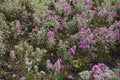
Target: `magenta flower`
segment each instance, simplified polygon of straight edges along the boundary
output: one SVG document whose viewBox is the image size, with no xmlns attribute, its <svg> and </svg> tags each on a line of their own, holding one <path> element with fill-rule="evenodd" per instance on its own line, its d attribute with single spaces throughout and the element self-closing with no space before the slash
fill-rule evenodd
<svg viewBox="0 0 120 80">
<path fill-rule="evenodd" d="M 26 78 L 27 77 L 23 76 L 18 79 L 20 80 L 26 80 Z"/>
<path fill-rule="evenodd" d="M 52 66 L 52 63 L 49 62 L 48 65 L 48 67 L 52 68 L 53 64 Z"/>
<path fill-rule="evenodd" d="M 120 2 L 119 1 L 117 5 L 118 5 L 119 8 L 120 6 Z"/>
<path fill-rule="evenodd" d="M 6 53 L 7 52 L 3 51 L 2 54 L 5 55 Z"/>
<path fill-rule="evenodd" d="M 9 52 L 13 55 L 16 53 L 14 52 L 16 51 L 12 50 Z"/>
<path fill-rule="evenodd" d="M 56 68 L 58 72 L 58 74 L 60 74 L 61 66 L 59 64 Z"/>
<path fill-rule="evenodd" d="M 57 39 L 54 38 L 52 37 L 47 39 L 50 41 L 53 41 Z"/>
<path fill-rule="evenodd" d="M 60 27 L 59 30 L 62 31 L 63 29 L 64 28 Z"/>
<path fill-rule="evenodd" d="M 54 32 L 53 31 L 49 31 L 48 34 L 48 36 L 54 36 Z"/>
<path fill-rule="evenodd" d="M 57 62 L 58 65 L 60 65 L 62 61 L 60 60 L 62 59 L 58 59 Z"/>
<path fill-rule="evenodd" d="M 120 71 L 118 74 L 118 77 L 120 77 Z"/>
<path fill-rule="evenodd" d="M 62 43 L 63 42 L 62 39 L 59 39 L 59 43 Z"/>
<path fill-rule="evenodd" d="M 81 19 L 82 18 L 82 14 L 77 14 L 77 16 Z"/>
<path fill-rule="evenodd" d="M 106 40 L 107 45 L 109 42 L 110 44 L 110 40 Z"/>
<path fill-rule="evenodd" d="M 19 28 L 17 32 L 20 33 L 23 31 L 20 29 Z"/>
<path fill-rule="evenodd" d="M 54 32 L 57 32 L 58 30 L 58 28 L 54 27 Z"/>
<path fill-rule="evenodd" d="M 108 32 L 108 28 L 106 26 L 104 29 L 104 32 Z"/>
<path fill-rule="evenodd" d="M 60 74 L 61 66 L 61 59 L 58 59 L 57 61 L 57 65 L 56 69 L 58 72 L 58 74 Z"/>
<path fill-rule="evenodd" d="M 80 26 L 82 26 L 82 24 L 80 20 L 78 20 L 79 27 Z"/>
<path fill-rule="evenodd" d="M 47 67 L 52 68 L 53 65 L 52 64 L 49 59 L 48 61 L 47 59 Z"/>
<path fill-rule="evenodd" d="M 70 48 L 71 53 L 74 55 L 75 55 L 75 51 L 74 48 Z"/>
<path fill-rule="evenodd" d="M 67 79 L 68 78 L 69 79 L 73 79 L 72 75 L 68 75 Z"/>
<path fill-rule="evenodd" d="M 86 23 L 88 23 L 89 19 L 87 18 L 85 18 Z"/>
<path fill-rule="evenodd" d="M 84 43 L 83 45 L 82 41 L 80 41 L 79 48 L 85 48 Z"/>
<path fill-rule="evenodd" d="M 17 29 L 20 29 L 21 25 L 19 21 L 18 22 L 17 20 L 15 25 Z"/>
<path fill-rule="evenodd" d="M 107 11 L 103 9 L 100 9 L 100 13 L 99 11 L 100 15 L 107 14 Z"/>
<path fill-rule="evenodd" d="M 0 40 L 0 46 L 4 45 L 3 44 L 2 40 L 1 42 Z"/>
<path fill-rule="evenodd" d="M 93 42 L 92 41 L 90 38 L 86 38 L 86 39 L 89 44 Z"/>
<path fill-rule="evenodd" d="M 71 39 L 72 37 L 75 41 L 77 36 L 76 34 L 72 35 L 71 34 Z"/>
<path fill-rule="evenodd" d="M 87 1 L 87 3 L 91 1 L 89 0 L 85 0 L 86 3 Z"/>
<path fill-rule="evenodd" d="M 86 34 L 85 29 L 86 28 L 81 28 L 80 33 L 81 34 Z"/>
<path fill-rule="evenodd" d="M 98 66 L 101 67 L 102 67 L 106 68 L 107 66 L 106 65 L 102 63 L 98 63 Z"/>
<path fill-rule="evenodd" d="M 117 25 L 120 29 L 120 23 L 119 23 Z"/>
<path fill-rule="evenodd" d="M 113 10 L 112 13 L 112 17 L 113 17 L 117 14 L 116 10 Z"/>
<path fill-rule="evenodd" d="M 38 29 L 36 28 L 34 28 L 33 31 L 36 35 L 38 33 Z"/>
<path fill-rule="evenodd" d="M 54 10 L 48 10 L 49 15 L 50 14 L 54 12 Z"/>
<path fill-rule="evenodd" d="M 63 9 L 65 13 L 67 10 L 71 10 L 71 6 L 67 3 L 65 3 L 64 9 Z"/>
<path fill-rule="evenodd" d="M 38 20 L 37 18 L 36 22 L 35 22 L 38 27 L 40 23 L 40 22 L 39 18 Z"/>
<path fill-rule="evenodd" d="M 90 34 L 92 32 L 90 28 L 87 29 Z"/>
<path fill-rule="evenodd" d="M 90 48 L 89 44 L 88 46 L 87 44 L 86 48 Z"/>
<path fill-rule="evenodd" d="M 37 62 L 40 62 L 40 59 L 39 58 L 35 58 L 36 63 Z"/>
<path fill-rule="evenodd" d="M 19 21 L 16 21 L 15 27 L 16 27 L 18 34 L 22 33 L 22 30 L 20 29 L 21 25 Z"/>
<path fill-rule="evenodd" d="M 23 13 L 26 9 L 26 6 L 23 6 L 22 11 Z"/>
<path fill-rule="evenodd" d="M 95 10 L 91 10 L 91 13 L 95 14 L 93 13 L 97 12 Z"/>
<path fill-rule="evenodd" d="M 99 68 L 96 64 L 93 68 L 94 71 L 97 71 Z"/>
<path fill-rule="evenodd" d="M 94 73 L 93 78 L 97 78 L 97 74 L 96 76 Z"/>
</svg>

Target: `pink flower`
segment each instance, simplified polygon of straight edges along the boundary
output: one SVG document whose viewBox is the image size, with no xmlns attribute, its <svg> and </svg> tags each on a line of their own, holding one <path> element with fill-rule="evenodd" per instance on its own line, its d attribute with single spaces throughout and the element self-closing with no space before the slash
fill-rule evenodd
<svg viewBox="0 0 120 80">
<path fill-rule="evenodd" d="M 102 80 L 106 80 L 103 78 L 102 76 Z"/>
<path fill-rule="evenodd" d="M 71 38 L 75 40 L 76 40 L 76 36 L 77 38 L 76 34 L 72 35 L 71 34 Z"/>
<path fill-rule="evenodd" d="M 112 17 L 113 17 L 117 14 L 115 9 L 114 11 L 113 9 L 112 13 Z"/>
<path fill-rule="evenodd" d="M 73 2 L 74 5 L 77 1 L 76 0 L 72 0 Z"/>
<path fill-rule="evenodd" d="M 52 68 L 53 64 L 52 66 L 52 63 L 48 62 L 47 64 L 49 68 Z"/>
<path fill-rule="evenodd" d="M 57 63 L 59 66 L 62 61 L 61 60 L 61 59 L 59 59 L 58 58 Z"/>
<path fill-rule="evenodd" d="M 33 32 L 36 34 L 38 33 L 38 29 L 36 28 L 32 30 L 34 31 Z"/>
<path fill-rule="evenodd" d="M 86 23 L 88 23 L 89 19 L 87 18 L 85 18 Z"/>
<path fill-rule="evenodd" d="M 35 58 L 36 62 L 40 62 L 40 59 L 39 58 Z"/>
<path fill-rule="evenodd" d="M 18 22 L 17 20 L 15 25 L 17 29 L 20 29 L 21 25 L 19 21 Z"/>
<path fill-rule="evenodd" d="M 97 71 L 99 68 L 96 64 L 93 68 L 94 71 Z"/>
<path fill-rule="evenodd" d="M 93 42 L 92 41 L 90 38 L 86 38 L 86 39 L 89 44 Z"/>
<path fill-rule="evenodd" d="M 83 45 L 82 41 L 80 41 L 79 48 L 85 48 L 84 43 Z"/>
<path fill-rule="evenodd" d="M 106 26 L 104 29 L 104 32 L 108 32 L 108 28 Z"/>
<path fill-rule="evenodd" d="M 37 24 L 38 27 L 40 23 L 40 20 L 38 18 L 35 23 Z"/>
<path fill-rule="evenodd" d="M 58 30 L 58 28 L 54 27 L 54 32 L 57 32 Z"/>
<path fill-rule="evenodd" d="M 23 31 L 20 29 L 19 28 L 17 32 L 20 33 Z"/>
<path fill-rule="evenodd" d="M 12 50 L 9 52 L 13 55 L 16 53 L 14 52 L 16 51 Z"/>
<path fill-rule="evenodd" d="M 69 79 L 73 79 L 72 75 L 68 75 L 67 79 L 68 78 Z"/>
<path fill-rule="evenodd" d="M 91 13 L 95 14 L 93 13 L 97 12 L 95 10 L 91 10 Z"/>
<path fill-rule="evenodd" d="M 90 0 L 85 0 L 85 2 L 90 2 Z"/>
<path fill-rule="evenodd" d="M 59 64 L 56 68 L 58 72 L 58 74 L 60 74 L 61 66 Z"/>
<path fill-rule="evenodd" d="M 107 14 L 107 11 L 103 9 L 100 9 L 100 13 L 99 11 L 100 15 Z"/>
<path fill-rule="evenodd" d="M 18 79 L 20 80 L 26 80 L 26 78 L 27 77 L 23 76 Z"/>
<path fill-rule="evenodd" d="M 117 25 L 120 29 L 120 23 L 119 23 Z"/>
<path fill-rule="evenodd" d="M 67 3 L 65 3 L 64 7 L 63 11 L 64 10 L 65 13 L 67 10 L 71 10 L 71 6 Z"/>
<path fill-rule="evenodd" d="M 60 27 L 59 30 L 62 31 L 63 29 L 64 28 Z"/>
<path fill-rule="evenodd" d="M 2 54 L 5 55 L 6 53 L 7 52 L 3 51 Z"/>
<path fill-rule="evenodd" d="M 120 73 L 118 73 L 118 77 L 120 77 Z"/>
<path fill-rule="evenodd" d="M 90 34 L 92 32 L 90 28 L 87 29 Z"/>
<path fill-rule="evenodd" d="M 0 41 L 0 46 L 4 45 L 2 44 L 4 43 Z"/>
<path fill-rule="evenodd" d="M 20 29 L 21 25 L 19 21 L 16 21 L 15 27 L 16 27 L 18 34 L 22 33 L 22 30 Z"/>
<path fill-rule="evenodd" d="M 90 48 L 90 46 L 88 45 L 86 45 L 86 48 Z"/>
<path fill-rule="evenodd" d="M 110 41 L 111 40 L 106 40 L 106 43 L 109 43 Z"/>
<path fill-rule="evenodd" d="M 54 32 L 53 31 L 49 31 L 48 34 L 48 36 L 54 36 Z"/>
<path fill-rule="evenodd" d="M 78 20 L 79 27 L 80 26 L 82 26 L 82 24 L 80 20 Z"/>
<path fill-rule="evenodd" d="M 93 75 L 93 78 L 97 78 L 97 75 Z"/>
<path fill-rule="evenodd" d="M 53 41 L 57 39 L 54 38 L 52 37 L 47 39 L 50 41 Z"/>
<path fill-rule="evenodd" d="M 110 80 L 112 77 L 110 75 L 106 77 L 109 79 Z"/>
<path fill-rule="evenodd" d="M 48 10 L 49 15 L 50 14 L 54 12 L 54 10 Z"/>
<path fill-rule="evenodd" d="M 23 6 L 22 11 L 24 12 L 26 10 L 26 6 Z"/>
<path fill-rule="evenodd" d="M 81 28 L 80 33 L 81 34 L 86 34 L 85 29 L 86 28 Z"/>
<path fill-rule="evenodd" d="M 81 19 L 82 18 L 82 14 L 77 14 L 77 16 Z"/>
<path fill-rule="evenodd" d="M 101 67 L 102 67 L 106 68 L 107 66 L 106 65 L 102 63 L 98 63 L 98 66 Z"/>
<path fill-rule="evenodd" d="M 120 2 L 119 1 L 117 5 L 118 5 L 119 8 L 120 6 Z"/>
<path fill-rule="evenodd" d="M 70 49 L 71 52 L 74 56 L 75 52 L 74 48 L 70 48 Z"/>
<path fill-rule="evenodd" d="M 59 39 L 59 43 L 62 43 L 63 42 L 62 39 Z"/>
<path fill-rule="evenodd" d="M 58 72 L 59 75 L 61 68 L 61 59 L 58 59 L 57 61 L 57 65 L 56 69 Z"/>
</svg>

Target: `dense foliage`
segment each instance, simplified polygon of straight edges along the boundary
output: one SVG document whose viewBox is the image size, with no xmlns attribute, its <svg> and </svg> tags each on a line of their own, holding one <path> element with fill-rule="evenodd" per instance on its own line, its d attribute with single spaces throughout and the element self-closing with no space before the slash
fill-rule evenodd
<svg viewBox="0 0 120 80">
<path fill-rule="evenodd" d="M 109 65 L 102 64 L 107 61 L 111 61 L 112 59 L 111 55 L 120 56 L 120 4 L 119 0 L 0 0 L 0 58 L 0 79 L 5 80 L 63 80 L 119 80 L 120 76 L 120 67 L 117 65 L 120 65 L 120 59 L 115 65 L 119 67 L 108 67 Z M 91 64 L 96 61 L 98 64 Z M 100 64 L 99 62 L 104 62 Z M 89 66 L 89 71 L 88 69 Z"/>
</svg>

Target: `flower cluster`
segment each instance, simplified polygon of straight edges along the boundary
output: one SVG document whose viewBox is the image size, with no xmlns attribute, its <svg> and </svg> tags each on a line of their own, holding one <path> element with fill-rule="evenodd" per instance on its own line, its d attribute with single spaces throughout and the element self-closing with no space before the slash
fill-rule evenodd
<svg viewBox="0 0 120 80">
<path fill-rule="evenodd" d="M 85 69 L 87 64 L 91 64 L 88 62 L 101 61 L 104 55 L 104 60 L 112 59 L 111 55 L 113 54 L 115 55 L 120 52 L 120 4 L 119 0 L 28 0 L 0 0 L 0 54 L 0 68 L 1 72 L 0 73 L 0 78 L 6 76 L 5 80 L 18 80 L 19 77 L 22 80 L 26 79 L 31 80 L 42 80 L 40 79 L 48 80 L 44 78 L 46 77 L 51 80 L 60 80 L 73 79 L 78 80 L 74 76 L 73 70 L 78 71 Z M 101 63 L 94 66 L 91 74 L 91 71 L 86 71 L 81 74 L 82 78 L 86 80 L 90 78 L 99 79 L 114 79 L 111 77 L 115 72 L 111 70 L 105 65 Z M 17 77 L 9 73 L 10 69 L 17 75 Z M 10 75 L 9 79 L 6 77 Z M 7 69 L 4 69 L 4 65 Z M 70 65 L 72 67 L 69 69 Z M 117 71 L 117 75 L 119 75 L 118 73 Z"/>
<path fill-rule="evenodd" d="M 119 79 L 118 75 L 119 74 L 115 72 L 118 70 L 115 70 L 111 69 L 103 63 L 98 63 L 98 65 L 94 65 L 91 71 L 84 71 L 79 73 L 80 77 L 83 79 L 87 79 L 88 80 L 92 79 L 97 80 L 110 80 L 114 79 L 118 80 Z"/>
</svg>

